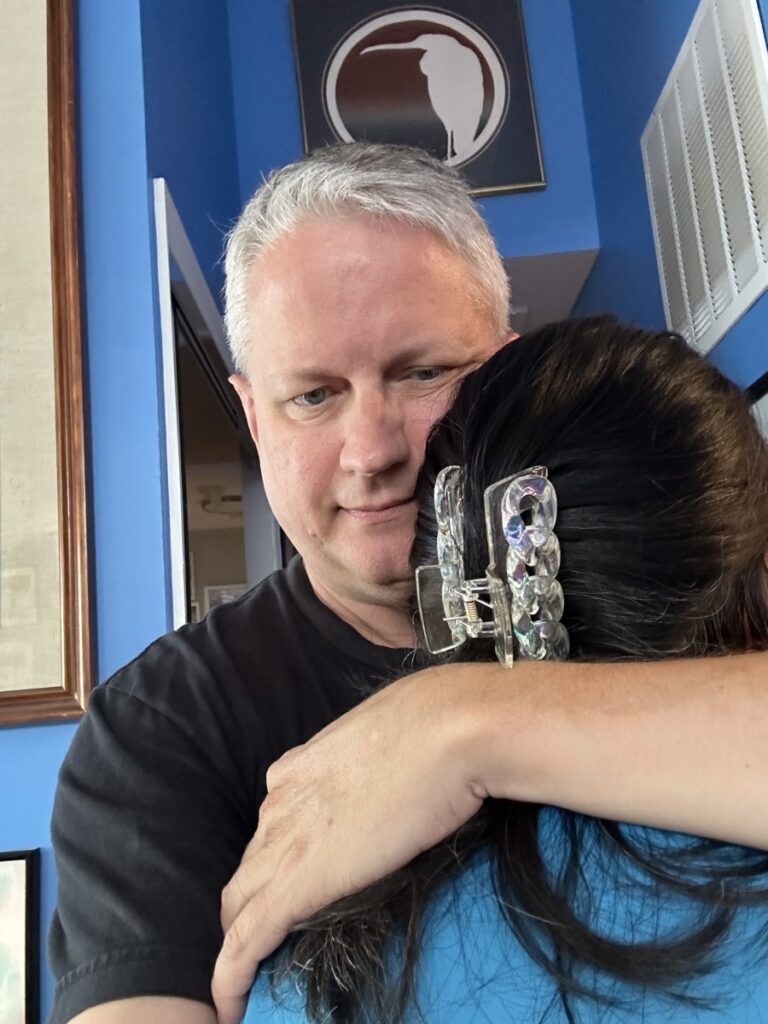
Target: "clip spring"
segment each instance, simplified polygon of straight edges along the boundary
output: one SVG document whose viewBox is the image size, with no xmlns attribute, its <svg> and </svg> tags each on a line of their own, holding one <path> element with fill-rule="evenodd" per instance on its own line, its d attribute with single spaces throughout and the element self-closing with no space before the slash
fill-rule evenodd
<svg viewBox="0 0 768 1024">
<path fill-rule="evenodd" d="M 491 602 L 481 599 L 479 595 L 487 592 L 487 580 L 483 579 L 463 580 L 452 592 L 456 597 L 460 598 L 464 606 L 465 613 L 463 617 L 457 617 L 466 624 L 468 633 L 473 636 L 485 635 L 493 636 L 493 624 L 482 619 L 478 610 L 478 605 L 492 610 Z M 488 632 L 482 633 L 477 627 L 488 627 Z"/>
</svg>

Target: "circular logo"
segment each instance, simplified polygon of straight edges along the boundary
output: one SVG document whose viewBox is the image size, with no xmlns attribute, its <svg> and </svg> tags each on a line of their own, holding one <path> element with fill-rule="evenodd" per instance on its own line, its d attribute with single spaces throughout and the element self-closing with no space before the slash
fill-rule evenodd
<svg viewBox="0 0 768 1024">
<path fill-rule="evenodd" d="M 323 95 L 326 117 L 341 142 L 364 140 L 415 145 L 428 150 L 450 166 L 459 167 L 476 158 L 494 139 L 504 120 L 508 103 L 507 72 L 493 44 L 477 28 L 454 16 L 426 9 L 412 8 L 375 16 L 356 26 L 338 45 L 324 70 Z"/>
</svg>

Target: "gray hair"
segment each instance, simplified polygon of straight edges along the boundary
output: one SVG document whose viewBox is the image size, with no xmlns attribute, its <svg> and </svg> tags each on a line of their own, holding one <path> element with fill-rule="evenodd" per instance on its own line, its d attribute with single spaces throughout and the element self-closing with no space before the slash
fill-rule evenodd
<svg viewBox="0 0 768 1024">
<path fill-rule="evenodd" d="M 452 250 L 464 259 L 476 286 L 473 298 L 489 311 L 500 342 L 508 329 L 509 309 L 508 279 L 500 256 L 486 223 L 469 195 L 468 185 L 457 173 L 423 151 L 409 147 L 366 143 L 350 143 L 327 147 L 271 173 L 248 202 L 226 241 L 225 268 L 225 325 L 233 361 L 238 372 L 245 373 L 249 335 L 246 288 L 249 271 L 262 254 L 301 223 L 316 218 L 360 213 L 382 218 L 391 218 L 436 232 Z"/>
</svg>

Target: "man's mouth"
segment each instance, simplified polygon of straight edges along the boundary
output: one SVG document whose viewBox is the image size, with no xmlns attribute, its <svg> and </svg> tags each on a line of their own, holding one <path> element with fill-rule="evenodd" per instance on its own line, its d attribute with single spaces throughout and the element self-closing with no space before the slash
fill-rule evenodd
<svg viewBox="0 0 768 1024">
<path fill-rule="evenodd" d="M 414 513 L 416 506 L 415 498 L 406 498 L 398 501 L 389 501 L 385 503 L 368 503 L 353 507 L 342 507 L 342 511 L 356 520 L 365 523 L 375 523 L 384 522 Z"/>
</svg>

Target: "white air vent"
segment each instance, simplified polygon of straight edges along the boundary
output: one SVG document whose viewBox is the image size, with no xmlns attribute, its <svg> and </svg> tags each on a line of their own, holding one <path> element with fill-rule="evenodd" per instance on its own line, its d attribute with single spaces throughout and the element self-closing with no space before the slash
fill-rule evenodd
<svg viewBox="0 0 768 1024">
<path fill-rule="evenodd" d="M 641 144 L 667 323 L 700 351 L 707 353 L 768 286 L 768 52 L 756 0 L 702 0 L 684 43 L 642 137 Z"/>
</svg>

